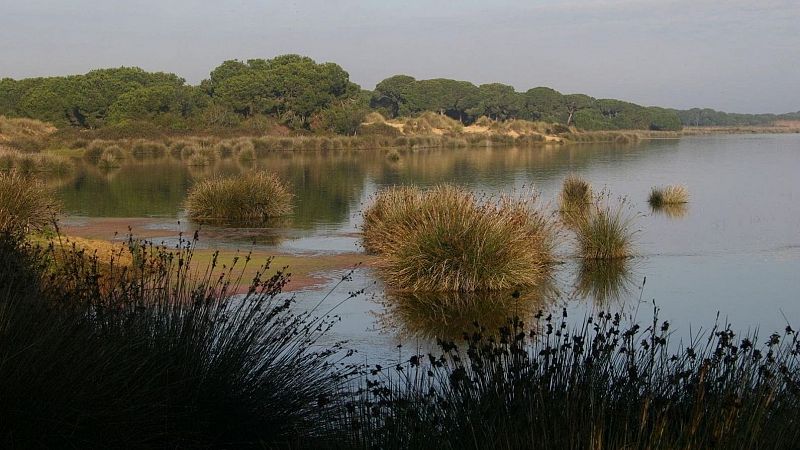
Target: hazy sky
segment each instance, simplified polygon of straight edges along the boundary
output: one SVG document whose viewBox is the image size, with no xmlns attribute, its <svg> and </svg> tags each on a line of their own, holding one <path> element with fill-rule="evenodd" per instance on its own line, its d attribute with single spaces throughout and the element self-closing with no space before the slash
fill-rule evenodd
<svg viewBox="0 0 800 450">
<path fill-rule="evenodd" d="M 620 98 L 642 104 L 684 108 L 699 106 L 739 112 L 784 112 L 800 110 L 800 0 L 481 0 L 310 0 L 281 2 L 262 0 L 72 0 L 68 1 L 0 0 L 0 77 L 23 77 L 86 72 L 90 69 L 125 65 L 178 73 L 193 84 L 206 77 L 212 68 L 225 59 L 268 58 L 283 53 L 298 53 L 343 65 L 354 81 L 369 89 L 385 77 L 402 72 L 420 78 L 445 77 L 481 83 L 498 81 L 514 85 L 519 90 L 545 85 L 566 93 L 579 92 L 598 97 Z"/>
</svg>

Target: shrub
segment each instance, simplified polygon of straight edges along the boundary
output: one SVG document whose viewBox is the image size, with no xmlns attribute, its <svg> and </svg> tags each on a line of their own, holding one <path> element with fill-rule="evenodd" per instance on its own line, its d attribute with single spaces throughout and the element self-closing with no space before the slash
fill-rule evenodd
<svg viewBox="0 0 800 450">
<path fill-rule="evenodd" d="M 382 115 L 378 112 L 373 111 L 365 115 L 364 120 L 365 123 L 384 123 L 386 120 L 383 115 Z"/>
<path fill-rule="evenodd" d="M 194 145 L 194 143 L 190 140 L 178 140 L 171 143 L 169 147 L 169 152 L 172 157 L 177 158 L 182 158 L 182 153 L 184 148 Z"/>
<path fill-rule="evenodd" d="M 199 153 L 190 156 L 188 160 L 187 165 L 191 167 L 205 167 L 211 164 L 211 162 L 207 156 Z"/>
<path fill-rule="evenodd" d="M 0 173 L 0 231 L 44 231 L 53 220 L 55 215 L 58 211 L 58 205 L 44 186 L 37 180 L 31 177 L 26 177 L 15 170 L 7 173 Z"/>
<path fill-rule="evenodd" d="M 73 164 L 68 158 L 44 153 L 33 154 L 20 152 L 15 150 L 4 150 L 0 149 L 0 171 L 8 171 L 15 170 L 22 174 L 31 174 L 44 172 L 62 174 L 69 173 L 73 168 Z"/>
<path fill-rule="evenodd" d="M 579 254 L 583 259 L 605 259 L 624 258 L 632 256 L 634 235 L 636 231 L 632 229 L 635 216 L 630 213 L 625 200 L 621 200 L 616 207 L 612 207 L 606 199 L 599 199 L 587 214 L 585 219 L 579 222 L 576 230 Z"/>
<path fill-rule="evenodd" d="M 455 291 L 481 291 L 511 289 L 520 286 L 537 286 L 546 279 L 553 259 L 554 228 L 546 214 L 532 208 L 533 201 L 509 196 L 478 198 L 473 194 L 458 187 L 441 185 L 424 192 L 414 188 L 390 188 L 380 192 L 372 205 L 364 213 L 364 247 L 381 255 L 381 272 L 389 285 L 396 290 L 418 292 Z"/>
<path fill-rule="evenodd" d="M 183 159 L 189 159 L 200 152 L 200 148 L 196 144 L 188 143 L 186 145 L 182 145 L 180 149 L 180 157 Z"/>
<path fill-rule="evenodd" d="M 217 177 L 202 181 L 193 186 L 187 197 L 186 206 L 188 213 L 194 220 L 204 220 L 215 219 L 241 221 L 262 221 L 270 218 L 288 215 L 291 211 L 291 205 L 292 195 L 286 185 L 276 175 L 265 172 L 257 172 L 234 178 Z"/>
<path fill-rule="evenodd" d="M 399 152 L 396 151 L 398 150 L 390 150 L 386 155 L 387 160 L 391 161 L 392 162 L 396 162 L 400 160 L 400 156 Z"/>
<path fill-rule="evenodd" d="M 256 158 L 256 153 L 254 149 L 251 144 L 251 146 L 243 146 L 241 150 L 238 153 L 238 157 L 241 162 L 253 162 Z"/>
<path fill-rule="evenodd" d="M 98 165 L 105 168 L 115 168 L 120 167 L 121 163 L 119 162 L 124 158 L 124 154 L 122 148 L 117 145 L 111 145 L 106 147 L 98 161 Z"/>
<path fill-rule="evenodd" d="M 99 140 L 92 140 L 88 145 L 83 152 L 83 157 L 88 160 L 92 162 L 97 162 L 102 155 L 106 147 L 111 144 L 107 142 Z"/>
<path fill-rule="evenodd" d="M 356 134 L 362 136 L 377 136 L 396 137 L 402 135 L 402 131 L 399 129 L 384 122 L 376 122 L 370 123 L 361 124 L 358 128 Z"/>
<path fill-rule="evenodd" d="M 659 187 L 653 187 L 649 196 L 648 201 L 651 207 L 655 208 L 659 208 L 665 205 L 675 205 L 688 203 L 688 189 L 682 185 L 669 185 L 663 188 Z"/>
<path fill-rule="evenodd" d="M 235 150 L 236 145 L 229 141 L 224 140 L 219 142 L 214 146 L 214 150 L 218 156 L 222 159 L 228 158 L 232 156 Z"/>
</svg>

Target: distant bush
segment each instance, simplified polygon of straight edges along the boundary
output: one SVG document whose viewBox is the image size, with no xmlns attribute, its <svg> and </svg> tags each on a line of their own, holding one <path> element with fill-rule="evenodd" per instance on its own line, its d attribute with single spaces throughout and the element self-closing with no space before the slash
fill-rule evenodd
<svg viewBox="0 0 800 450">
<path fill-rule="evenodd" d="M 186 206 L 188 214 L 196 220 L 262 221 L 270 218 L 284 216 L 291 212 L 291 205 L 292 195 L 285 183 L 275 175 L 265 172 L 256 172 L 233 178 L 217 177 L 199 182 L 190 191 L 187 197 Z"/>
<path fill-rule="evenodd" d="M 375 122 L 377 123 L 361 124 L 358 128 L 356 134 L 362 136 L 381 136 L 396 137 L 402 135 L 402 131 L 397 128 L 382 122 Z"/>
<path fill-rule="evenodd" d="M 132 155 L 137 159 L 148 158 L 159 158 L 165 156 L 167 152 L 167 146 L 161 142 L 139 140 L 134 142 L 131 148 Z"/>
<path fill-rule="evenodd" d="M 104 168 L 115 168 L 120 167 L 122 158 L 124 160 L 124 153 L 121 147 L 115 145 L 111 145 L 106 147 L 98 161 L 98 165 Z"/>
</svg>

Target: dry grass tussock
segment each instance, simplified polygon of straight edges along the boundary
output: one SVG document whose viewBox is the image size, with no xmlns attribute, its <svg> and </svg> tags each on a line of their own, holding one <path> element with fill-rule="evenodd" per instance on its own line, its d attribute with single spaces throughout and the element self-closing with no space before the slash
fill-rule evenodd
<svg viewBox="0 0 800 450">
<path fill-rule="evenodd" d="M 419 292 L 488 291 L 537 286 L 544 282 L 549 275 L 556 241 L 556 229 L 551 217 L 535 207 L 535 200 L 521 196 L 480 197 L 461 188 L 449 185 L 440 185 L 424 191 L 413 187 L 393 187 L 381 191 L 364 214 L 363 236 L 365 248 L 381 255 L 380 270 L 389 286 L 398 291 Z"/>
<path fill-rule="evenodd" d="M 42 231 L 47 229 L 52 222 L 59 209 L 58 203 L 53 199 L 51 194 L 42 183 L 34 178 L 26 176 L 16 171 L 0 173 L 0 230 L 7 231 Z"/>
<path fill-rule="evenodd" d="M 56 128 L 50 124 L 33 119 L 21 118 L 11 118 L 4 116 L 0 116 L 0 142 L 9 139 L 22 136 L 41 136 L 50 134 L 56 131 Z"/>
<path fill-rule="evenodd" d="M 291 211 L 292 194 L 286 184 L 275 174 L 260 171 L 246 174 L 235 178 L 215 177 L 197 183 L 189 192 L 186 202 L 186 207 L 191 219 L 200 220 L 263 221 L 270 218 L 288 215 Z"/>
<path fill-rule="evenodd" d="M 592 185 L 577 174 L 573 173 L 567 176 L 561 188 L 561 191 L 558 196 L 558 202 L 559 210 L 565 222 L 571 223 L 583 216 L 588 208 L 592 203 Z"/>
<path fill-rule="evenodd" d="M 668 205 L 678 205 L 688 203 L 689 197 L 688 189 L 682 185 L 669 185 L 665 187 L 653 187 L 649 196 L 648 201 L 651 207 L 658 208 Z"/>
<path fill-rule="evenodd" d="M 44 153 L 28 153 L 0 148 L 0 171 L 9 171 L 14 170 L 18 172 L 27 174 L 38 173 L 47 173 L 62 174 L 70 172 L 74 168 L 74 164 L 68 158 Z"/>
<path fill-rule="evenodd" d="M 604 260 L 629 257 L 633 256 L 633 243 L 636 232 L 634 226 L 635 214 L 631 212 L 627 202 L 623 197 L 616 205 L 612 205 L 607 195 L 601 195 L 583 219 L 577 225 L 576 231 L 579 257 L 589 260 Z"/>
</svg>

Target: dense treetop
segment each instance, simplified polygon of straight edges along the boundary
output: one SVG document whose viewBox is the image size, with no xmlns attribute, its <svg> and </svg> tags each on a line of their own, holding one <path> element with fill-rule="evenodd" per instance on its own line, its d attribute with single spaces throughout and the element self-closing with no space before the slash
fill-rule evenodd
<svg viewBox="0 0 800 450">
<path fill-rule="evenodd" d="M 706 109 L 682 111 L 642 106 L 614 99 L 598 99 L 582 94 L 563 94 L 544 86 L 518 92 L 511 86 L 499 83 L 476 85 L 470 82 L 446 79 L 417 80 L 407 75 L 392 76 L 378 83 L 373 92 L 365 91 L 349 80 L 349 74 L 337 64 L 316 62 L 310 58 L 298 55 L 283 55 L 271 59 L 229 60 L 214 68 L 207 79 L 196 86 L 187 85 L 183 79 L 174 74 L 125 67 L 96 70 L 80 75 L 20 79 L 0 78 L 0 115 L 32 118 L 50 122 L 59 127 L 95 128 L 132 122 L 148 122 L 160 127 L 183 129 L 217 126 L 234 127 L 243 121 L 261 117 L 269 117 L 294 129 L 314 129 L 352 135 L 368 111 L 376 110 L 389 117 L 410 116 L 433 110 L 469 125 L 483 115 L 495 120 L 522 119 L 562 123 L 585 129 L 629 129 L 678 130 L 683 125 L 756 125 L 769 123 L 782 118 L 798 120 L 800 114 L 778 116 L 770 114 L 755 115 L 729 114 Z"/>
</svg>

